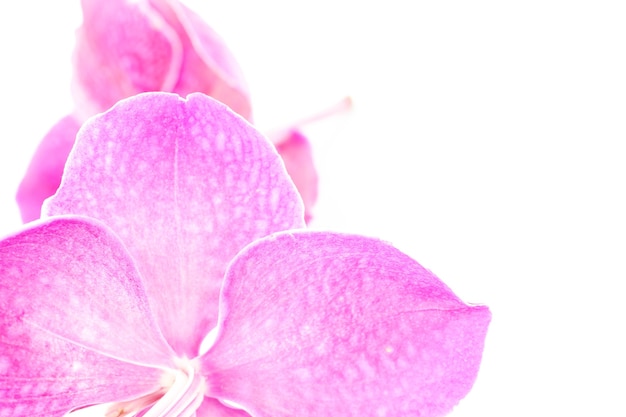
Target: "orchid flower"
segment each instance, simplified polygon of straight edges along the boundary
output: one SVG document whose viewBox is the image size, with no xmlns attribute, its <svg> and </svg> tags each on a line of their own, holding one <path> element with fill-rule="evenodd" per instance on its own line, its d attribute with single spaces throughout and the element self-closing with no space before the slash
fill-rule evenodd
<svg viewBox="0 0 626 417">
<path fill-rule="evenodd" d="M 36 152 L 18 189 L 17 198 L 23 222 L 39 219 L 43 200 L 54 193 L 60 184 L 62 169 L 81 123 L 88 117 L 106 110 L 119 100 L 145 91 L 158 91 L 175 92 L 182 96 L 195 92 L 202 92 L 219 100 L 250 121 L 252 116 L 251 105 L 248 88 L 239 66 L 223 41 L 200 17 L 176 0 L 82 0 L 83 22 L 76 35 L 73 89 L 77 111 L 65 117 L 46 134 Z M 297 178 L 297 188 L 304 194 L 308 218 L 316 199 L 318 182 L 311 149 L 303 135 L 299 134 L 297 138 L 287 135 L 273 136 L 274 141 L 288 157 L 288 172 Z"/>
<path fill-rule="evenodd" d="M 478 372 L 490 314 L 487 307 L 466 305 L 432 273 L 387 243 L 368 237 L 304 230 L 302 203 L 272 144 L 241 118 L 217 101 L 198 93 L 183 99 L 170 93 L 147 93 L 125 100 L 83 125 L 67 163 L 61 187 L 44 205 L 45 217 L 0 242 L 0 416 L 61 416 L 67 413 L 107 416 L 272 416 L 442 416 L 469 392 Z M 215 338 L 206 350 L 200 346 L 209 333 Z"/>
<path fill-rule="evenodd" d="M 224 42 L 202 19 L 177 0 L 81 0 L 83 15 L 83 25 L 77 30 L 74 57 L 74 90 L 79 110 L 87 116 L 104 111 L 121 99 L 146 91 L 162 91 L 175 92 L 182 96 L 195 92 L 202 92 L 222 102 L 246 119 L 251 120 L 251 106 L 248 88 L 239 66 Z"/>
</svg>

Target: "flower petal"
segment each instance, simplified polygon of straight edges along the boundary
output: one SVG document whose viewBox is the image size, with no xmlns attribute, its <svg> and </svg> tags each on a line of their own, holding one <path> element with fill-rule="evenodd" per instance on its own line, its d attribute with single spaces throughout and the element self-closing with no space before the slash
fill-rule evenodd
<svg viewBox="0 0 626 417">
<path fill-rule="evenodd" d="M 195 412 L 197 417 L 249 417 L 249 414 L 242 410 L 232 408 L 224 405 L 218 401 L 212 398 L 205 398 L 199 409 Z"/>
<path fill-rule="evenodd" d="M 153 391 L 159 382 L 160 368 L 175 366 L 170 359 L 173 353 L 155 326 L 139 276 L 124 247 L 113 234 L 92 220 L 80 218 L 53 218 L 46 221 L 32 224 L 30 228 L 0 242 L 0 406 L 0 415 L 61 415 L 72 408 L 89 404 L 127 399 Z"/>
<path fill-rule="evenodd" d="M 201 92 L 210 96 L 227 105 L 234 111 L 246 119 L 251 121 L 252 113 L 248 87 L 240 67 L 232 54 L 220 36 L 196 14 L 178 1 L 156 0 L 150 0 L 150 4 L 161 13 L 162 17 L 175 29 L 183 46 L 182 65 L 177 83 L 172 91 L 184 96 L 194 92 Z"/>
<path fill-rule="evenodd" d="M 287 171 L 292 179 L 302 198 L 305 208 L 305 219 L 308 223 L 312 217 L 312 210 L 317 200 L 318 192 L 318 178 L 317 171 L 314 164 L 311 144 L 303 134 L 297 130 L 291 130 L 277 143 L 276 148 L 283 160 Z"/>
<path fill-rule="evenodd" d="M 228 270 L 223 289 L 219 330 L 215 344 L 202 358 L 203 371 L 209 382 L 208 395 L 240 404 L 254 416 L 397 416 L 404 415 L 439 416 L 450 410 L 470 389 L 477 375 L 490 313 L 486 307 L 465 305 L 433 274 L 388 244 L 370 238 L 326 233 L 303 232 L 278 234 L 252 244 L 234 260 Z"/>
<path fill-rule="evenodd" d="M 273 146 L 246 122 L 217 101 L 201 94 L 191 94 L 186 101 L 169 93 L 146 93 L 121 102 L 108 112 L 92 119 L 83 126 L 67 164 L 62 184 L 57 194 L 48 201 L 48 214 L 81 214 L 100 219 L 118 233 L 137 263 L 160 326 L 169 342 L 179 354 L 195 357 L 203 337 L 216 325 L 219 293 L 227 264 L 245 246 L 256 239 L 277 231 L 303 227 L 302 203 Z"/>
<path fill-rule="evenodd" d="M 106 110 L 121 99 L 146 91 L 172 91 L 177 82 L 182 65 L 183 47 L 178 35 L 174 30 L 146 0 L 135 1 L 121 0 L 82 0 L 83 24 L 77 32 L 77 40 L 74 55 L 75 70 L 74 89 L 79 109 L 84 109 L 86 116 Z"/>
<path fill-rule="evenodd" d="M 60 183 L 66 159 L 74 143 L 75 137 L 80 127 L 80 123 L 74 116 L 68 115 L 58 121 L 44 137 L 38 147 L 28 167 L 26 174 L 19 186 L 17 194 L 17 200 L 23 221 L 28 222 L 39 218 L 43 201 L 55 193 Z"/>
<path fill-rule="evenodd" d="M 109 0 L 105 2 L 97 0 L 82 0 L 84 22 L 77 32 L 77 40 L 74 56 L 75 68 L 74 93 L 83 117 L 106 110 L 117 101 L 141 92 L 154 91 L 174 92 L 183 96 L 195 92 L 202 92 L 219 100 L 247 119 L 251 119 L 251 105 L 248 88 L 239 66 L 222 39 L 198 16 L 178 1 L 156 0 Z"/>
</svg>

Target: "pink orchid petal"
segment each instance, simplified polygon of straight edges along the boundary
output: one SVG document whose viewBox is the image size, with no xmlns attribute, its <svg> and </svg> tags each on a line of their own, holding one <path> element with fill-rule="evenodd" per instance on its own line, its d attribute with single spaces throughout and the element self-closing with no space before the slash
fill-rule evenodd
<svg viewBox="0 0 626 417">
<path fill-rule="evenodd" d="M 143 288 L 135 267 L 122 244 L 113 234 L 92 220 L 81 218 L 53 218 L 44 222 L 34 223 L 27 229 L 0 242 L 0 293 L 2 308 L 0 319 L 0 415 L 60 415 L 72 408 L 89 404 L 132 398 L 154 390 L 159 381 L 160 367 L 175 366 L 170 359 L 173 354 L 154 324 Z"/>
<path fill-rule="evenodd" d="M 222 102 L 247 119 L 251 120 L 251 105 L 247 86 L 238 64 L 221 38 L 194 13 L 177 1 L 157 0 L 109 0 L 105 2 L 97 0 L 82 0 L 84 21 L 77 33 L 77 42 L 75 52 L 75 94 L 80 108 L 86 115 L 104 111 L 119 100 L 141 92 L 152 91 L 175 92 L 183 96 L 195 92 L 203 92 Z"/>
<path fill-rule="evenodd" d="M 182 65 L 179 78 L 173 91 L 183 96 L 195 92 L 202 92 L 226 104 L 234 111 L 246 119 L 251 121 L 252 113 L 248 88 L 239 65 L 221 37 L 198 16 L 192 11 L 178 1 L 156 0 L 150 0 L 151 5 L 160 12 L 162 16 L 176 31 L 183 46 Z"/>
<path fill-rule="evenodd" d="M 486 307 L 465 305 L 436 276 L 390 245 L 370 238 L 326 233 L 303 232 L 278 234 L 252 244 L 236 258 L 229 268 L 223 288 L 219 332 L 215 344 L 202 358 L 202 367 L 209 384 L 208 395 L 241 404 L 246 410 L 257 417 L 306 416 L 439 416 L 449 411 L 469 390 L 476 378 L 490 315 Z"/>
<path fill-rule="evenodd" d="M 249 414 L 242 410 L 232 408 L 224 405 L 218 401 L 212 398 L 205 398 L 199 409 L 196 412 L 196 417 L 250 417 Z"/>
<path fill-rule="evenodd" d="M 77 41 L 74 54 L 75 68 L 75 91 L 80 108 L 87 106 L 86 115 L 106 110 L 119 100 L 144 91 L 172 91 L 178 80 L 182 65 L 183 49 L 179 36 L 150 4 L 145 0 L 136 1 L 120 0 L 82 0 L 83 16 L 83 24 L 77 33 Z"/>
<path fill-rule="evenodd" d="M 286 169 L 303 199 L 305 210 L 305 219 L 308 223 L 312 217 L 312 211 L 318 196 L 318 178 L 317 171 L 314 164 L 312 147 L 307 138 L 300 132 L 296 130 L 291 130 L 280 139 L 277 143 L 276 148 L 284 162 Z"/>
<path fill-rule="evenodd" d="M 81 214 L 100 219 L 119 235 L 136 261 L 161 328 L 169 342 L 179 354 L 195 357 L 203 337 L 216 325 L 219 293 L 227 264 L 245 246 L 256 239 L 277 231 L 303 227 L 302 203 L 273 146 L 246 122 L 217 101 L 201 94 L 192 94 L 186 100 L 169 93 L 147 93 L 122 101 L 109 111 L 88 121 L 78 134 L 77 142 L 67 164 L 62 184 L 57 194 L 48 201 L 47 214 Z"/>
<path fill-rule="evenodd" d="M 80 123 L 71 114 L 58 121 L 45 136 L 39 145 L 28 167 L 26 174 L 19 186 L 17 194 L 17 200 L 23 221 L 28 222 L 39 218 L 43 201 L 55 193 L 60 183 L 66 159 L 73 145 L 76 134 L 80 127 Z"/>
</svg>

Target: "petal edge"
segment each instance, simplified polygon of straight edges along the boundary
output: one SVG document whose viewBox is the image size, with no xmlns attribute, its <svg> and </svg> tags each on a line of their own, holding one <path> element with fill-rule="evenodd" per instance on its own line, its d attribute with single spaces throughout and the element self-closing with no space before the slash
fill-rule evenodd
<svg viewBox="0 0 626 417">
<path fill-rule="evenodd" d="M 388 244 L 369 238 L 318 232 L 279 233 L 251 245 L 237 257 L 229 269 L 222 295 L 219 333 L 215 344 L 202 359 L 212 395 L 241 404 L 252 414 L 260 416 L 317 415 L 373 416 L 419 415 L 424 416 L 439 416 L 449 411 L 470 389 L 477 374 L 490 315 L 487 307 L 466 305 L 429 271 Z"/>
</svg>

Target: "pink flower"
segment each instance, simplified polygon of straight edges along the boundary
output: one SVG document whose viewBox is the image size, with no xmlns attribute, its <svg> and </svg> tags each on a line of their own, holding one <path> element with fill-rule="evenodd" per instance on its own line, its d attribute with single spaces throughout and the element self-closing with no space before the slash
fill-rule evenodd
<svg viewBox="0 0 626 417">
<path fill-rule="evenodd" d="M 318 194 L 318 175 L 314 165 L 311 144 L 303 133 L 296 129 L 292 129 L 285 134 L 275 146 L 283 161 L 286 169 L 300 194 L 305 208 L 305 220 L 308 224 L 312 217 L 311 210 L 317 200 Z"/>
<path fill-rule="evenodd" d="M 246 119 L 251 120 L 251 106 L 248 89 L 240 68 L 222 39 L 199 17 L 177 0 L 82 0 L 83 24 L 76 34 L 74 91 L 77 98 L 78 112 L 87 116 L 107 110 L 119 100 L 145 91 L 163 91 L 174 92 L 182 96 L 195 92 L 202 92 L 222 102 Z"/>
<path fill-rule="evenodd" d="M 45 199 L 53 195 L 59 187 L 66 160 L 72 148 L 77 133 L 80 127 L 80 123 L 73 115 L 68 115 L 57 122 L 45 136 L 37 148 L 18 189 L 16 199 L 24 222 L 28 222 L 39 218 L 41 214 L 41 207 Z"/>
<path fill-rule="evenodd" d="M 185 100 L 168 93 L 148 93 L 123 101 L 83 126 L 69 159 L 61 188 L 43 207 L 49 217 L 0 242 L 0 416 L 58 416 L 78 408 L 101 407 L 101 415 L 184 416 L 439 416 L 450 410 L 471 388 L 478 370 L 490 314 L 486 307 L 463 304 L 438 278 L 392 246 L 373 238 L 303 230 L 302 204 L 273 146 L 250 126 L 219 103 L 201 94 L 192 94 Z M 202 340 L 215 325 L 215 341 L 206 352 L 200 348 Z"/>
<path fill-rule="evenodd" d="M 74 59 L 74 95 L 76 99 L 76 112 L 62 119 L 43 139 L 18 190 L 17 199 L 24 223 L 39 218 L 43 200 L 53 194 L 60 183 L 64 165 L 80 125 L 88 116 L 105 111 L 119 100 L 145 91 L 160 91 L 175 92 L 182 96 L 195 92 L 202 92 L 222 102 L 246 119 L 251 120 L 252 114 L 248 88 L 239 66 L 221 38 L 193 12 L 176 0 L 82 0 L 83 24 L 77 32 Z M 304 195 L 308 217 L 316 200 L 318 183 L 311 150 L 305 137 L 299 134 L 296 145 L 290 135 L 273 138 L 276 144 L 285 144 L 279 150 L 285 150 L 289 159 L 287 171 L 297 179 L 297 188 Z"/>
</svg>

